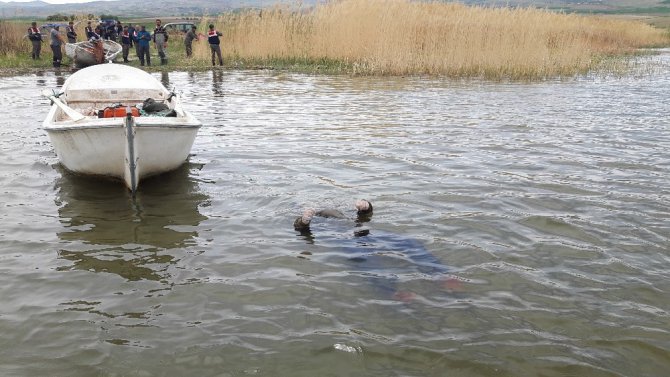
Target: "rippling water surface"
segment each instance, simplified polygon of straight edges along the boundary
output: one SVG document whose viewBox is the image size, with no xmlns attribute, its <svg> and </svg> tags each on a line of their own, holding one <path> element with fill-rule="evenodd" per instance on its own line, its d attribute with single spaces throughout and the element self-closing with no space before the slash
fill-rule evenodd
<svg viewBox="0 0 670 377">
<path fill-rule="evenodd" d="M 71 175 L 59 163 L 41 123 L 49 108 L 39 91 L 60 86 L 69 73 L 0 77 L 0 102 L 6 104 L 0 132 L 0 376 L 665 376 L 670 369 L 670 127 L 667 102 L 670 91 L 670 52 L 641 59 L 636 71 L 624 77 L 591 77 L 539 83 L 497 83 L 416 78 L 370 78 L 318 76 L 258 71 L 171 72 L 155 75 L 183 92 L 188 108 L 204 123 L 187 164 L 174 173 L 143 181 L 135 201 L 121 184 Z M 310 232 L 294 232 L 292 221 L 307 207 L 340 209 L 353 218 L 344 220 L 315 218 Z M 356 198 L 370 198 L 376 210 L 369 222 L 354 222 L 353 203 Z"/>
</svg>

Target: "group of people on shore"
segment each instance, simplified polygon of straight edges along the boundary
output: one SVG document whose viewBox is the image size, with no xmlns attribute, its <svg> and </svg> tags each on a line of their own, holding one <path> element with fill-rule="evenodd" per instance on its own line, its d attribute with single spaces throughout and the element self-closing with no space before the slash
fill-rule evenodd
<svg viewBox="0 0 670 377">
<path fill-rule="evenodd" d="M 120 21 L 101 23 L 94 27 L 89 19 L 85 28 L 86 40 L 93 41 L 105 39 L 120 43 L 122 47 L 122 56 L 125 63 L 129 63 L 129 53 L 133 45 L 141 66 L 151 65 L 150 47 L 152 40 L 156 47 L 162 65 L 168 64 L 167 51 L 168 33 L 160 19 L 156 19 L 156 26 L 152 34 L 147 30 L 145 25 L 123 25 Z M 50 31 L 50 46 L 53 52 L 53 67 L 60 67 L 62 59 L 62 47 L 66 42 L 60 32 L 60 25 L 55 24 Z M 215 29 L 213 24 L 210 23 L 207 37 L 211 52 L 212 65 L 216 65 L 217 59 L 221 67 L 223 63 L 219 37 L 223 35 Z M 32 59 L 40 59 L 41 47 L 43 37 L 36 22 L 32 22 L 28 32 L 28 38 L 32 43 L 32 50 L 31 55 Z M 200 40 L 196 26 L 194 25 L 185 33 L 184 42 L 187 59 L 193 56 L 192 42 Z M 67 43 L 76 43 L 78 35 L 75 29 L 73 21 L 70 21 L 66 29 Z"/>
</svg>

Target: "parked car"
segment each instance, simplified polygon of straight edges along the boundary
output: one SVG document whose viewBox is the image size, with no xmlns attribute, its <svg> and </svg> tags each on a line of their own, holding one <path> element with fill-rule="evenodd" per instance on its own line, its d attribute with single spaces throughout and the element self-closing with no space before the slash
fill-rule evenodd
<svg viewBox="0 0 670 377">
<path fill-rule="evenodd" d="M 196 24 L 189 22 L 171 22 L 173 23 L 168 23 L 164 25 L 164 28 L 169 32 L 178 32 L 185 33 L 192 29 L 190 28 Z"/>
</svg>

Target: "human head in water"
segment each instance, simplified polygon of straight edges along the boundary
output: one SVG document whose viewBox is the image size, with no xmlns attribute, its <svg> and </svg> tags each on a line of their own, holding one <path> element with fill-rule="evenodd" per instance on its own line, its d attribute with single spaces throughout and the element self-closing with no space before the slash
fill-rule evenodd
<svg viewBox="0 0 670 377">
<path fill-rule="evenodd" d="M 362 215 L 368 215 L 372 214 L 373 210 L 373 206 L 372 206 L 371 202 L 365 199 L 360 199 L 355 202 L 355 207 L 357 210 L 357 214 Z"/>
</svg>

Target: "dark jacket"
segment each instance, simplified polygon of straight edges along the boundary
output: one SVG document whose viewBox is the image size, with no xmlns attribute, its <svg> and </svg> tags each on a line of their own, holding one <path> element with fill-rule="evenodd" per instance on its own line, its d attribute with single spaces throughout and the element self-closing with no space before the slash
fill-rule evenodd
<svg viewBox="0 0 670 377">
<path fill-rule="evenodd" d="M 76 41 L 77 35 L 76 31 L 75 31 L 73 26 L 67 26 L 66 31 L 66 36 L 67 34 L 68 41 Z"/>
<path fill-rule="evenodd" d="M 32 41 L 42 41 L 42 38 L 41 33 L 37 27 L 30 27 L 28 30 L 28 38 Z"/>
<path fill-rule="evenodd" d="M 218 45 L 220 44 L 220 40 L 219 37 L 223 34 L 215 30 L 209 30 L 208 33 L 208 40 L 209 44 Z"/>
</svg>

